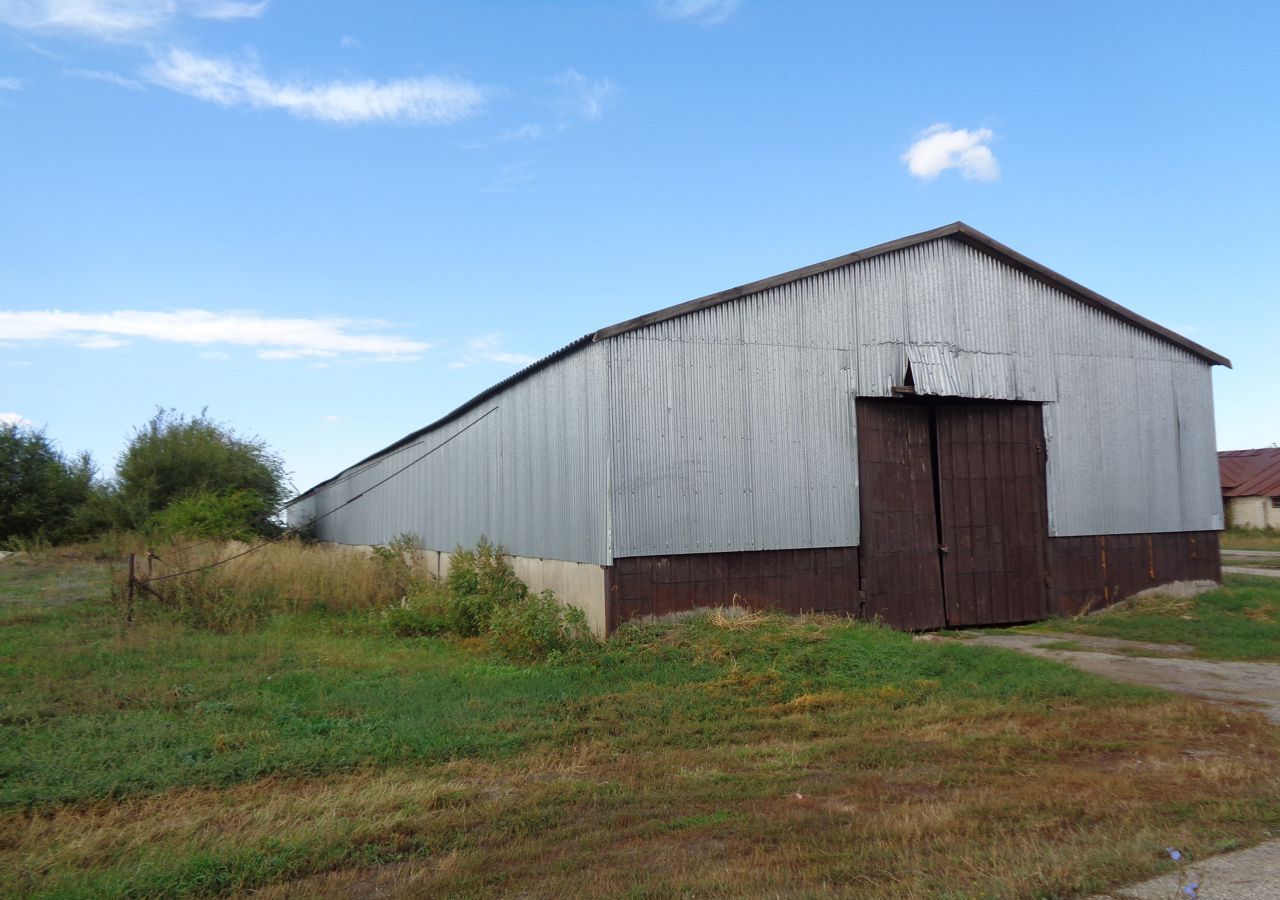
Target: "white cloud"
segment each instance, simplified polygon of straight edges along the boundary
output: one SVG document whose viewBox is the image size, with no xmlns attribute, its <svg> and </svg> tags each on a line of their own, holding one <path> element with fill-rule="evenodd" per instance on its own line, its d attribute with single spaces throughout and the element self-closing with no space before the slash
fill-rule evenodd
<svg viewBox="0 0 1280 900">
<path fill-rule="evenodd" d="M 465 80 L 431 77 L 402 79 L 378 83 L 372 80 L 307 83 L 299 80 L 277 81 L 267 78 L 256 63 L 202 56 L 183 50 L 171 49 L 145 72 L 154 83 L 181 93 L 221 105 L 283 110 L 297 117 L 344 124 L 385 121 L 443 125 L 478 113 L 485 103 L 485 90 Z"/>
<path fill-rule="evenodd" d="M 139 81 L 107 71 L 83 69 L 66 69 L 63 74 L 86 79 L 100 81 L 133 90 L 146 91 L 145 87 Z"/>
<path fill-rule="evenodd" d="M 903 154 L 902 159 L 912 176 L 929 181 L 948 169 L 957 168 L 966 179 L 981 181 L 994 181 L 1000 177 L 999 164 L 987 144 L 994 136 L 990 129 L 953 129 L 947 124 L 936 124 L 921 132 L 919 139 Z"/>
<path fill-rule="evenodd" d="M 35 424 L 17 412 L 0 412 L 0 426 L 15 426 L 23 428 L 31 427 Z"/>
<path fill-rule="evenodd" d="M 337 318 L 287 318 L 248 313 L 188 309 L 168 312 L 121 310 L 104 313 L 83 313 L 54 310 L 26 311 L 0 311 L 0 331 L 11 341 L 66 341 L 84 347 L 104 349 L 121 345 L 128 338 L 202 346 L 225 344 L 259 348 L 257 355 L 263 359 L 329 358 L 351 356 L 370 361 L 403 361 L 417 358 L 432 346 L 427 343 L 372 331 L 386 327 L 386 323 Z"/>
<path fill-rule="evenodd" d="M 688 20 L 707 25 L 719 24 L 727 20 L 740 7 L 740 0 L 657 0 L 654 6 L 661 17 L 672 20 Z"/>
<path fill-rule="evenodd" d="M 181 17 L 221 20 L 255 18 L 262 15 L 268 5 L 266 1 L 253 3 L 230 0 L 0 0 L 0 23 L 28 30 L 73 32 L 105 40 L 126 40 L 158 30 Z"/>
<path fill-rule="evenodd" d="M 5 91 L 20 91 L 22 83 L 19 79 L 11 77 L 6 77 L 4 78 L 0 78 L 0 90 Z"/>
<path fill-rule="evenodd" d="M 230 358 L 230 354 L 222 351 L 206 351 L 199 354 L 201 358 L 209 360 L 218 361 L 225 360 Z"/>
<path fill-rule="evenodd" d="M 126 346 L 128 342 L 107 334 L 92 335 L 82 340 L 75 341 L 76 346 L 87 349 L 115 349 L 121 347 Z"/>
<path fill-rule="evenodd" d="M 322 421 L 326 424 L 336 424 L 342 421 L 340 416 L 331 414 L 323 417 Z"/>
<path fill-rule="evenodd" d="M 468 340 L 466 351 L 461 360 L 455 361 L 449 364 L 450 368 L 460 369 L 479 363 L 494 363 L 522 367 L 537 361 L 538 357 L 502 350 L 505 339 L 501 332 L 489 334 Z"/>
<path fill-rule="evenodd" d="M 590 121 L 594 121 L 600 119 L 608 102 L 617 92 L 617 85 L 609 79 L 591 80 L 575 70 L 568 69 L 552 81 L 562 89 L 560 103 L 562 120 L 577 117 Z"/>
<path fill-rule="evenodd" d="M 360 41 L 352 36 L 348 35 L 343 35 L 340 39 L 339 43 L 341 48 L 348 49 L 357 49 L 362 46 Z"/>
</svg>

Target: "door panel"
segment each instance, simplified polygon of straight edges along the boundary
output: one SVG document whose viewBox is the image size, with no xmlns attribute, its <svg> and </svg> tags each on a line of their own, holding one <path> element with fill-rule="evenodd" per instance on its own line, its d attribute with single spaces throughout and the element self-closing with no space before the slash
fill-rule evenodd
<svg viewBox="0 0 1280 900">
<path fill-rule="evenodd" d="M 1046 494 L 1041 410 L 1037 405 L 1004 403 L 939 404 L 935 409 L 937 462 L 939 478 L 939 512 L 944 553 L 942 568 L 948 625 L 996 624 L 1036 620 L 1048 615 L 1044 554 L 1047 541 Z"/>
<path fill-rule="evenodd" d="M 879 616 L 894 627 L 909 629 L 941 628 L 946 624 L 938 556 L 938 525 L 934 487 L 930 410 L 927 406 L 890 400 L 860 400 L 856 403 L 861 515 L 860 563 L 864 616 Z"/>
</svg>

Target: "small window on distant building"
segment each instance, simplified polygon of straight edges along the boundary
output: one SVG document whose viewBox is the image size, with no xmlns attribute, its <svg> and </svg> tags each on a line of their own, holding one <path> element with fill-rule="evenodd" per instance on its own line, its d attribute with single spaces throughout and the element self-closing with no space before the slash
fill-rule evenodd
<svg viewBox="0 0 1280 900">
<path fill-rule="evenodd" d="M 1280 496 L 1274 496 L 1270 498 L 1272 507 L 1280 510 Z"/>
</svg>

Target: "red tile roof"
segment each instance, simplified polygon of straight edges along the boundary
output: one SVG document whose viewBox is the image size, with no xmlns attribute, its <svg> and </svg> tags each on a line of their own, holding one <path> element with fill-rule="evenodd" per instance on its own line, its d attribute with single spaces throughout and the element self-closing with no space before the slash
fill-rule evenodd
<svg viewBox="0 0 1280 900">
<path fill-rule="evenodd" d="M 1232 451 L 1221 451 L 1218 455 L 1223 496 L 1228 497 L 1265 496 L 1280 496 L 1280 448 L 1272 448 Z"/>
</svg>

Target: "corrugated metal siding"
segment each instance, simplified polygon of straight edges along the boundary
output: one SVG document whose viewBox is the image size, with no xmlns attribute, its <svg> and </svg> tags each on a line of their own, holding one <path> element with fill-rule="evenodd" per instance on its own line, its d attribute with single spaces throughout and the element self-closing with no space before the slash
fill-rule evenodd
<svg viewBox="0 0 1280 900">
<path fill-rule="evenodd" d="M 584 348 L 515 384 L 477 408 L 323 488 L 290 510 L 291 522 L 302 521 L 306 515 L 322 516 L 365 489 L 369 494 L 317 523 L 320 538 L 350 544 L 382 544 L 402 533 L 415 533 L 426 547 L 448 550 L 472 544 L 483 534 L 517 555 L 600 564 L 609 563 L 607 531 L 608 466 L 605 346 L 599 345 Z M 379 488 L 370 487 L 410 462 L 410 467 Z"/>
<path fill-rule="evenodd" d="M 618 556 L 854 545 L 859 540 L 852 396 L 884 397 L 903 382 L 908 362 L 919 394 L 1043 402 L 1047 445 L 1050 533 L 1055 536 L 1200 530 L 1218 527 L 1220 519 L 1209 366 L 1183 349 L 1139 330 L 957 240 L 942 239 L 890 253 L 610 338 L 614 553 Z"/>
<path fill-rule="evenodd" d="M 614 554 L 619 556 L 854 545 L 856 477 L 853 461 L 849 353 L 829 349 L 742 343 L 667 339 L 668 333 L 658 338 L 629 333 L 610 340 Z"/>
</svg>

